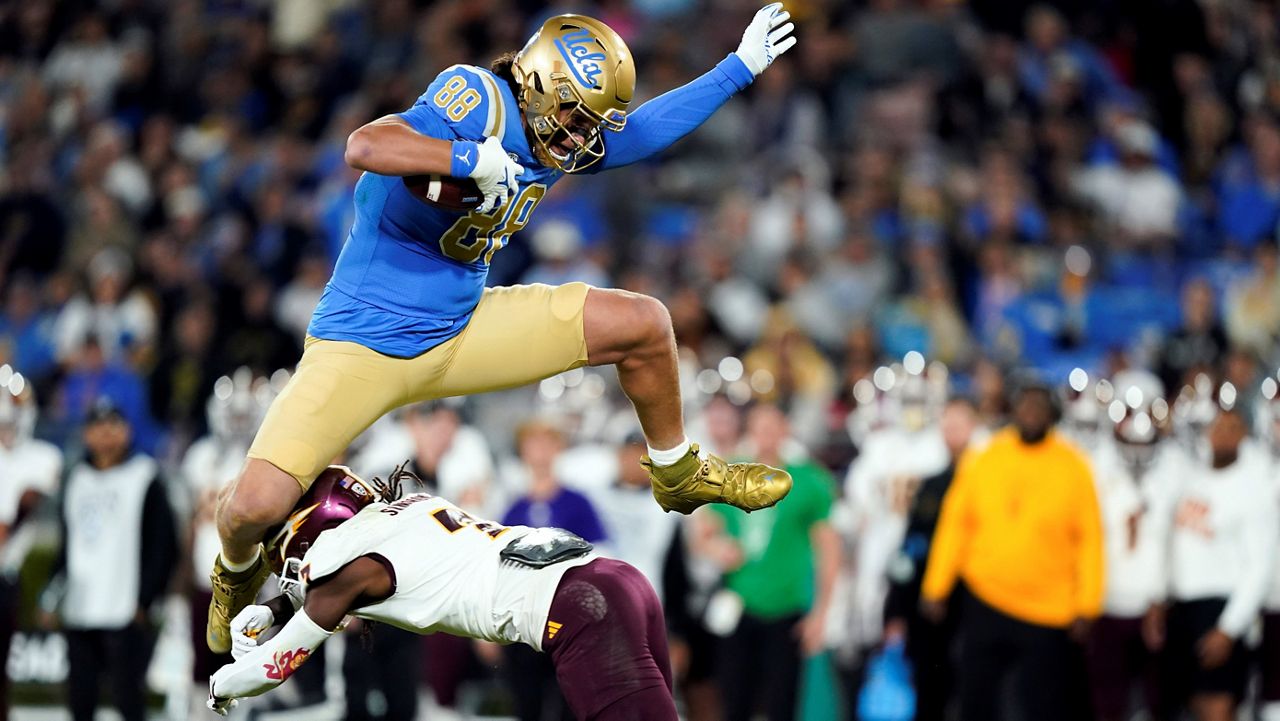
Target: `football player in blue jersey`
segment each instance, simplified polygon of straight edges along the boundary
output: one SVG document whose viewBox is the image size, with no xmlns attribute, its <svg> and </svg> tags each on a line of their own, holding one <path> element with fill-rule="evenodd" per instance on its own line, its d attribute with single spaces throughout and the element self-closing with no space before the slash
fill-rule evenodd
<svg viewBox="0 0 1280 721">
<path fill-rule="evenodd" d="M 522 228 L 551 185 L 566 173 L 589 173 L 630 164 L 658 153 L 691 132 L 795 43 L 788 13 L 776 2 L 755 13 L 738 49 L 701 77 L 627 112 L 636 86 L 634 62 L 623 40 L 603 22 L 576 14 L 549 18 L 521 51 L 498 58 L 490 70 L 461 64 L 443 71 L 407 111 L 375 120 L 349 136 L 345 161 L 364 172 L 355 186 L 355 222 L 312 319 L 298 371 L 268 411 L 239 476 L 222 493 L 216 518 L 223 551 L 212 572 L 213 593 L 206 640 L 215 653 L 230 650 L 229 620 L 251 602 L 269 572 L 258 547 L 265 530 L 283 520 L 314 478 L 360 433 L 384 413 L 411 402 L 518 387 L 583 365 L 616 365 L 621 386 L 634 405 L 649 447 L 646 459 L 656 500 L 664 509 L 687 513 L 704 503 L 723 502 L 751 511 L 776 504 L 791 489 L 786 472 L 759 464 L 731 464 L 692 445 L 684 434 L 673 331 L 667 309 L 653 297 L 577 284 L 484 288 L 489 262 L 512 234 Z M 405 187 L 404 176 L 435 175 L 474 179 L 484 202 L 472 212 L 453 212 L 422 200 Z"/>
</svg>

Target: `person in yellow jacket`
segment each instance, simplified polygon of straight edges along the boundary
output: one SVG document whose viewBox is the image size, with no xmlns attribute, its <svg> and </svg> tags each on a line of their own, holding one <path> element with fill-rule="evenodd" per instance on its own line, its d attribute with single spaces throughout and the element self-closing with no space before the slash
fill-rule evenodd
<svg viewBox="0 0 1280 721">
<path fill-rule="evenodd" d="M 960 626 L 961 647 L 958 673 L 961 720 L 968 721 L 998 720 L 1005 677 L 1014 674 L 1016 694 L 1025 718 L 1046 721 L 1066 720 L 1073 715 L 1073 682 L 1080 653 L 1072 644 L 1082 640 L 1102 607 L 1104 560 L 1100 512 L 1086 456 L 1053 430 L 1057 415 L 1051 389 L 1040 385 L 1022 386 L 1014 400 L 1011 426 L 998 432 L 985 447 L 973 450 L 961 459 L 953 485 L 945 498 L 922 586 L 922 611 L 937 620 L 945 611 L 945 603 L 960 581 L 964 587 Z"/>
</svg>

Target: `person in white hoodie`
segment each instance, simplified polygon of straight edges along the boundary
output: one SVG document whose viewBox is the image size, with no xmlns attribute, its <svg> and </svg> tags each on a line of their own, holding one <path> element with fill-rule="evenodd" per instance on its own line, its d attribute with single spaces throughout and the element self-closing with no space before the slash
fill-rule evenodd
<svg viewBox="0 0 1280 721">
<path fill-rule="evenodd" d="M 1263 604 L 1263 623 L 1261 645 L 1258 655 L 1259 667 L 1259 717 L 1261 721 L 1280 721 L 1280 552 L 1274 558 L 1270 588 Z M 1280 513 L 1280 383 L 1269 377 L 1263 381 L 1261 389 L 1264 400 L 1256 405 L 1255 430 L 1260 437 L 1260 446 L 1264 448 L 1271 466 L 1269 480 L 1275 495 L 1275 506 Z"/>
<path fill-rule="evenodd" d="M 1256 623 L 1269 586 L 1280 537 L 1280 518 L 1269 479 L 1270 465 L 1263 454 L 1240 452 L 1249 430 L 1239 409 L 1222 409 L 1206 432 L 1210 456 L 1208 465 L 1188 464 L 1176 497 L 1169 540 L 1169 606 L 1166 614 L 1157 605 L 1149 616 L 1149 639 L 1164 646 L 1163 678 L 1170 718 L 1188 703 L 1197 721 L 1227 721 L 1234 718 L 1247 684 L 1248 662 L 1242 637 Z"/>
<path fill-rule="evenodd" d="M 1179 444 L 1162 440 L 1150 410 L 1159 388 L 1151 388 L 1133 397 L 1134 404 L 1122 403 L 1123 412 L 1109 437 L 1101 437 L 1092 456 L 1095 482 L 1103 521 L 1106 577 L 1103 613 L 1092 626 L 1086 646 L 1087 669 L 1091 701 L 1097 721 L 1122 721 L 1131 717 L 1134 688 L 1139 686 L 1147 711 L 1160 709 L 1159 656 L 1142 635 L 1142 621 L 1150 607 L 1164 598 L 1167 527 L 1163 519 L 1171 517 L 1174 480 L 1189 461 Z"/>
</svg>

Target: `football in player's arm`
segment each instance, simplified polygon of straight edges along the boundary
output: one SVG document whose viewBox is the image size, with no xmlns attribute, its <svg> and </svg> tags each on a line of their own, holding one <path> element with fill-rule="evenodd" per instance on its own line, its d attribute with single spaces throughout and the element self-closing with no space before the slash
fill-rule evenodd
<svg viewBox="0 0 1280 721">
<path fill-rule="evenodd" d="M 389 482 L 367 482 L 336 465 L 323 471 L 286 521 L 265 539 L 268 555 L 280 574 L 282 594 L 262 605 L 248 606 L 231 623 L 234 661 L 219 670 L 210 678 L 208 707 L 224 716 L 239 698 L 262 694 L 281 684 L 337 630 L 348 615 L 421 633 L 439 632 L 500 643 L 523 643 L 550 655 L 567 702 L 579 719 L 610 719 L 616 712 L 629 718 L 676 719 L 664 617 L 655 592 L 639 571 L 622 562 L 595 556 L 589 543 L 565 530 L 501 525 L 471 517 L 446 500 L 420 492 L 397 499 L 402 481 L 418 479 L 398 468 Z"/>
</svg>

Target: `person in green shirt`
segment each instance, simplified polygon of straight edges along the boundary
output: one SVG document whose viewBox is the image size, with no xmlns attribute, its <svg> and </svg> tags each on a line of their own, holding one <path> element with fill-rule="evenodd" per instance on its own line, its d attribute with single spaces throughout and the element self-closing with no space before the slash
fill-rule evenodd
<svg viewBox="0 0 1280 721">
<path fill-rule="evenodd" d="M 787 416 L 776 406 L 762 403 L 751 410 L 747 419 L 747 437 L 757 460 L 785 469 L 794 478 L 791 494 L 777 506 L 748 514 L 735 508 L 708 507 L 698 513 L 697 549 L 717 562 L 725 572 L 725 588 L 740 600 L 741 614 L 733 597 L 712 611 L 729 631 L 722 641 L 717 666 L 726 721 L 747 721 L 759 702 L 770 721 L 784 721 L 795 718 L 802 657 L 822 650 L 824 623 L 839 562 L 840 540 L 828 521 L 835 491 L 834 480 L 823 467 L 792 452 Z"/>
</svg>

